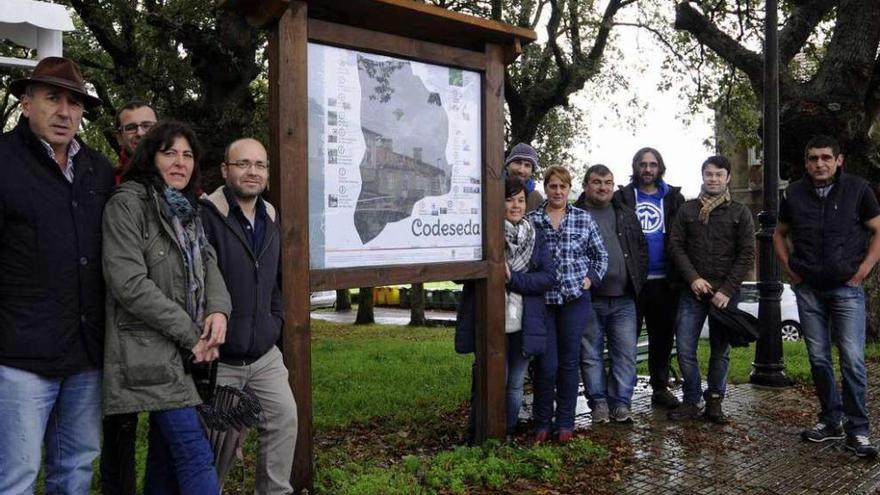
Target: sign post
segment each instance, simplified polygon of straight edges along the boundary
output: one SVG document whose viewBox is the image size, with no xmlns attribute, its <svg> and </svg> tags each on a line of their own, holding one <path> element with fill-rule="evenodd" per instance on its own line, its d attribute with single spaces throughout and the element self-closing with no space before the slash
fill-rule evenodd
<svg viewBox="0 0 880 495">
<path fill-rule="evenodd" d="M 309 293 L 313 291 L 392 284 L 473 279 L 477 288 L 477 439 L 503 438 L 505 427 L 504 243 L 503 238 L 504 67 L 519 55 L 522 45 L 537 39 L 533 31 L 406 0 L 228 0 L 220 3 L 243 14 L 252 24 L 269 29 L 269 109 L 272 200 L 281 212 L 285 320 L 283 350 L 298 408 L 299 428 L 293 474 L 295 492 L 312 491 L 314 458 L 311 388 Z"/>
</svg>

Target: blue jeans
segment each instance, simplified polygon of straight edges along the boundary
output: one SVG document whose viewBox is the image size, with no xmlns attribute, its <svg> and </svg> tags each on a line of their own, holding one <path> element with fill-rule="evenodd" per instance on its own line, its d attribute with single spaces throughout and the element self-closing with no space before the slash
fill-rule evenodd
<svg viewBox="0 0 880 495">
<path fill-rule="evenodd" d="M 586 291 L 583 295 L 562 305 L 548 305 L 546 321 L 547 337 L 545 354 L 536 358 L 534 405 L 534 415 L 537 431 L 549 431 L 554 413 L 554 396 L 556 408 L 555 414 L 556 426 L 560 429 L 573 430 L 579 380 L 580 343 L 591 310 L 590 294 Z"/>
<path fill-rule="evenodd" d="M 592 310 L 581 344 L 580 366 L 586 395 L 591 410 L 597 400 L 607 400 L 611 408 L 623 405 L 630 407 L 636 379 L 637 334 L 636 319 L 636 304 L 631 296 L 610 297 L 594 296 L 592 302 Z M 606 336 L 611 363 L 607 378 L 604 362 L 604 351 Z"/>
<path fill-rule="evenodd" d="M 529 360 L 522 353 L 523 334 L 521 330 L 517 332 L 508 333 L 506 338 L 507 352 L 506 375 L 506 417 L 507 421 L 506 432 L 510 435 L 514 435 L 523 399 L 523 388 L 525 375 L 528 369 Z M 471 402 L 468 429 L 468 443 L 473 442 L 475 437 L 475 425 L 477 410 L 476 377 L 477 369 L 477 362 L 475 358 L 472 367 Z"/>
<path fill-rule="evenodd" d="M 150 421 L 149 444 L 145 480 L 144 495 L 167 495 L 172 494 L 217 495 L 220 491 L 217 473 L 213 464 L 213 453 L 199 419 L 198 414 L 193 406 L 150 413 Z"/>
<path fill-rule="evenodd" d="M 867 435 L 870 428 L 865 406 L 866 396 L 866 371 L 864 357 L 866 308 L 863 288 L 844 285 L 830 289 L 816 289 L 804 282 L 793 287 L 796 296 L 799 316 L 810 360 L 812 376 L 821 408 L 818 420 L 827 424 L 837 424 L 846 419 L 844 426 L 847 433 L 854 435 Z M 832 364 L 832 342 L 836 342 L 839 350 L 843 387 L 842 397 L 837 387 Z"/>
<path fill-rule="evenodd" d="M 101 417 L 101 371 L 89 370 L 63 378 L 50 378 L 12 367 L 0 366 L 0 494 L 32 494 L 41 462 L 41 450 L 45 445 L 46 463 L 45 493 L 78 495 L 89 492 L 92 476 L 92 463 L 100 451 Z"/>
<path fill-rule="evenodd" d="M 676 344 L 678 360 L 683 380 L 683 401 L 690 403 L 699 403 L 702 395 L 701 377 L 697 354 L 697 348 L 700 334 L 711 304 L 708 300 L 698 300 L 689 289 L 684 289 L 680 295 L 676 323 Z M 729 354 L 730 346 L 725 337 L 722 329 L 709 325 L 710 354 L 706 395 L 716 394 L 723 398 L 726 391 L 726 381 L 729 364 Z M 737 291 L 730 299 L 728 305 L 735 307 L 740 299 Z"/>
<path fill-rule="evenodd" d="M 507 417 L 507 433 L 512 435 L 515 431 L 523 399 L 523 388 L 524 378 L 528 367 L 529 359 L 524 356 L 522 351 L 523 339 L 523 331 L 520 331 L 507 334 L 507 372 L 506 395 Z"/>
</svg>

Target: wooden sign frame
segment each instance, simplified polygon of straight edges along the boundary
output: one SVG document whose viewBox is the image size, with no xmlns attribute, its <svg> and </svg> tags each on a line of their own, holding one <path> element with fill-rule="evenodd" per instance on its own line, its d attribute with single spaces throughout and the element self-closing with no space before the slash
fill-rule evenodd
<svg viewBox="0 0 880 495">
<path fill-rule="evenodd" d="M 271 200 L 280 209 L 282 221 L 282 267 L 285 320 L 282 347 L 298 409 L 299 427 L 293 473 L 295 493 L 313 489 L 313 426 L 311 384 L 311 344 L 309 293 L 313 291 L 393 284 L 470 279 L 475 280 L 477 299 L 476 383 L 478 402 L 476 433 L 479 442 L 487 438 L 503 438 L 505 431 L 505 372 L 504 289 L 505 283 L 503 230 L 504 66 L 518 56 L 522 45 L 537 39 L 532 31 L 461 14 L 407 0 L 297 0 L 227 0 L 220 4 L 240 12 L 252 23 L 269 29 L 269 93 Z M 410 265 L 310 270 L 309 262 L 308 79 L 307 54 L 309 41 L 480 72 L 482 81 L 482 184 L 483 260 Z"/>
</svg>

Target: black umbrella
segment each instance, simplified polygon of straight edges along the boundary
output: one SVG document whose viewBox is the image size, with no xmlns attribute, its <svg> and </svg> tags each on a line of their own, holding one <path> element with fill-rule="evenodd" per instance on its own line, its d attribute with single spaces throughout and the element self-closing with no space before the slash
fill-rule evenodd
<svg viewBox="0 0 880 495">
<path fill-rule="evenodd" d="M 260 402 L 248 388 L 241 389 L 231 386 L 215 386 L 211 399 L 197 407 L 206 428 L 206 433 L 214 454 L 214 461 L 221 479 L 225 478 L 226 471 L 232 464 L 233 458 L 240 447 L 248 428 L 263 421 L 264 415 Z"/>
<path fill-rule="evenodd" d="M 722 329 L 725 337 L 732 347 L 746 347 L 751 343 L 756 341 L 760 335 L 759 328 L 759 320 L 753 315 L 734 306 L 728 306 L 722 309 L 710 304 L 709 316 L 710 326 Z"/>
</svg>

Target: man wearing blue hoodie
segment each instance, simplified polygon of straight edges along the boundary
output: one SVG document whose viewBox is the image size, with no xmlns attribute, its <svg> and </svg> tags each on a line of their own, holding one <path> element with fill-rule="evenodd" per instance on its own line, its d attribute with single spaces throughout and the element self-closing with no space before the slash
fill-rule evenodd
<svg viewBox="0 0 880 495">
<path fill-rule="evenodd" d="M 536 150 L 531 146 L 525 143 L 518 143 L 512 148 L 505 161 L 505 172 L 508 176 L 520 179 L 525 184 L 526 190 L 526 212 L 532 211 L 538 208 L 544 200 L 543 196 L 536 188 L 536 184 L 533 175 L 539 164 Z"/>
<path fill-rule="evenodd" d="M 643 320 L 647 328 L 649 343 L 649 369 L 653 405 L 671 409 L 678 407 L 680 402 L 668 389 L 670 358 L 675 336 L 674 322 L 678 303 L 678 291 L 671 286 L 675 283 L 675 270 L 667 254 L 668 236 L 675 216 L 684 199 L 679 187 L 670 186 L 662 180 L 666 170 L 662 155 L 654 148 L 646 147 L 637 151 L 632 160 L 632 174 L 630 184 L 622 187 L 615 193 L 615 199 L 634 210 L 640 222 L 648 247 L 648 278 L 637 300 L 637 327 L 640 331 Z"/>
</svg>

